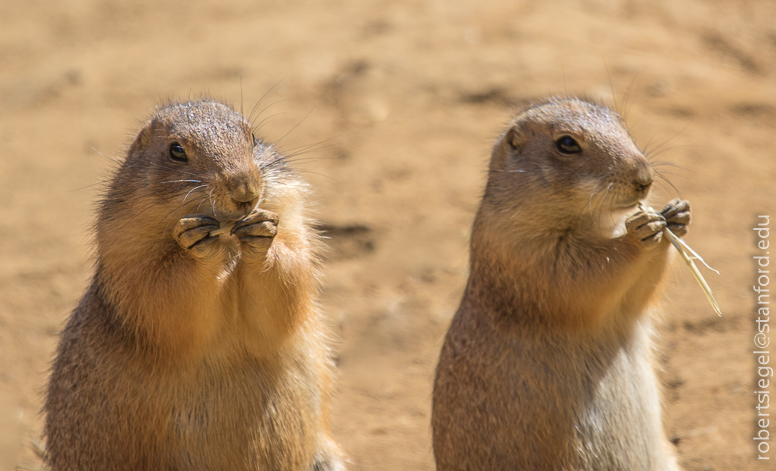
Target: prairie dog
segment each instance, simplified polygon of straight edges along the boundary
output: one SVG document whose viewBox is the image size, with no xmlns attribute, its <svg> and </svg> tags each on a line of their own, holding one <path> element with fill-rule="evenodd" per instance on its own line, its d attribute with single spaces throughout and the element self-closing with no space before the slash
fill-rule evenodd
<svg viewBox="0 0 776 471">
<path fill-rule="evenodd" d="M 660 284 L 669 262 L 669 242 L 661 236 L 666 225 L 678 236 L 686 235 L 691 211 L 687 201 L 672 200 L 661 213 L 638 208 L 648 197 L 655 173 L 650 163 L 632 141 L 619 115 L 607 108 L 574 98 L 553 98 L 527 107 L 517 114 L 494 145 L 486 189 L 472 229 L 469 279 L 459 308 L 452 321 L 441 352 L 434 389 L 432 421 L 435 456 L 438 470 L 656 470 L 678 470 L 672 448 L 665 438 L 661 420 L 660 394 L 652 359 L 653 311 Z"/>
<path fill-rule="evenodd" d="M 191 102 L 173 102 L 159 108 L 134 139 L 100 203 L 96 223 L 95 276 L 62 333 L 47 389 L 44 409 L 48 460 L 51 471 L 78 470 L 344 470 L 340 452 L 328 433 L 329 400 L 333 373 L 324 319 L 317 305 L 319 237 L 311 227 L 306 208 L 308 189 L 273 146 L 254 137 L 250 123 L 228 105 L 205 99 Z"/>
</svg>

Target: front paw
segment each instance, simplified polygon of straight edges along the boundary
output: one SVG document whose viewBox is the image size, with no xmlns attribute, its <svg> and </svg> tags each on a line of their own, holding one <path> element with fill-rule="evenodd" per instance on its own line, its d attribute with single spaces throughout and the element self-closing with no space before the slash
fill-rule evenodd
<svg viewBox="0 0 776 471">
<path fill-rule="evenodd" d="M 243 251 L 257 253 L 266 253 L 270 246 L 277 232 L 278 216 L 275 212 L 260 209 L 255 211 L 236 223 L 231 230 L 231 234 L 239 238 Z"/>
<path fill-rule="evenodd" d="M 626 221 L 626 227 L 628 236 L 629 236 L 645 246 L 650 247 L 657 245 L 662 239 L 662 231 L 666 226 L 666 222 L 662 214 L 653 211 L 650 209 L 645 211 L 641 211 L 635 214 Z"/>
<path fill-rule="evenodd" d="M 674 199 L 669 202 L 661 212 L 666 221 L 668 229 L 678 237 L 682 237 L 688 233 L 689 227 L 688 227 L 691 221 L 691 210 L 689 202 L 685 200 Z"/>
<path fill-rule="evenodd" d="M 210 236 L 210 232 L 219 229 L 219 221 L 211 217 L 200 215 L 186 215 L 177 222 L 173 230 L 173 237 L 183 249 L 199 257 L 204 257 L 212 253 L 216 246 L 218 240 L 218 236 Z"/>
</svg>

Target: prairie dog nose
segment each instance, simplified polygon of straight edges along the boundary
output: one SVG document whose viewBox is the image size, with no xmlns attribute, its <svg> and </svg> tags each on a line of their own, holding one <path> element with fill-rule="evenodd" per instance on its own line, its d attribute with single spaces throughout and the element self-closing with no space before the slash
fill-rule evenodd
<svg viewBox="0 0 776 471">
<path fill-rule="evenodd" d="M 231 198 L 238 204 L 245 204 L 254 202 L 261 194 L 261 185 L 253 179 L 248 177 L 242 177 L 240 178 L 232 178 L 227 183 L 230 193 Z"/>
<path fill-rule="evenodd" d="M 634 187 L 635 185 L 637 191 L 644 193 L 648 191 L 653 182 L 654 178 L 652 169 L 647 166 L 643 166 L 636 171 L 633 181 Z"/>
</svg>

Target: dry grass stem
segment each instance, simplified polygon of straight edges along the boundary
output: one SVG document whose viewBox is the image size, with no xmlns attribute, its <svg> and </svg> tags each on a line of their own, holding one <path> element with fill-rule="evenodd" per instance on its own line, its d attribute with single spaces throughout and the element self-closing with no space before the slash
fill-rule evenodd
<svg viewBox="0 0 776 471">
<path fill-rule="evenodd" d="M 721 317 L 722 315 L 720 308 L 712 293 L 711 289 L 693 261 L 698 259 L 707 268 L 718 274 L 720 273 L 711 267 L 692 249 L 683 241 L 680 239 L 667 228 L 663 228 L 664 234 L 678 251 L 690 269 L 696 280 L 703 290 L 714 311 Z"/>
<path fill-rule="evenodd" d="M 228 233 L 233 228 L 237 221 L 228 224 L 216 230 L 210 232 L 208 236 L 215 236 L 219 235 L 223 233 Z"/>
</svg>

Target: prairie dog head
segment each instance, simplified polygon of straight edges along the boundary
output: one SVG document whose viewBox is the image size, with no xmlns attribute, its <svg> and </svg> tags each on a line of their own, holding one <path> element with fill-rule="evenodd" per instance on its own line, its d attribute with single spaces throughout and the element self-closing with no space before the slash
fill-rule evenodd
<svg viewBox="0 0 776 471">
<path fill-rule="evenodd" d="M 273 148 L 255 137 L 251 125 L 243 116 L 224 104 L 209 99 L 191 102 L 174 102 L 160 108 L 144 126 L 130 147 L 126 159 L 114 177 L 102 208 L 103 217 L 118 223 L 126 213 L 141 214 L 133 223 L 158 237 L 183 214 L 200 214 L 213 217 L 224 223 L 238 220 L 259 206 L 268 197 L 268 187 L 285 168 L 284 160 Z"/>
<path fill-rule="evenodd" d="M 645 156 L 635 145 L 618 114 L 604 107 L 574 98 L 555 98 L 529 106 L 516 116 L 499 138 L 493 150 L 485 201 L 504 212 L 523 213 L 541 221 L 538 225 L 546 228 L 548 224 L 559 230 L 568 230 L 570 226 L 593 226 L 606 230 L 613 229 L 620 214 L 634 211 L 637 205 L 647 197 L 654 178 L 654 171 Z"/>
</svg>

